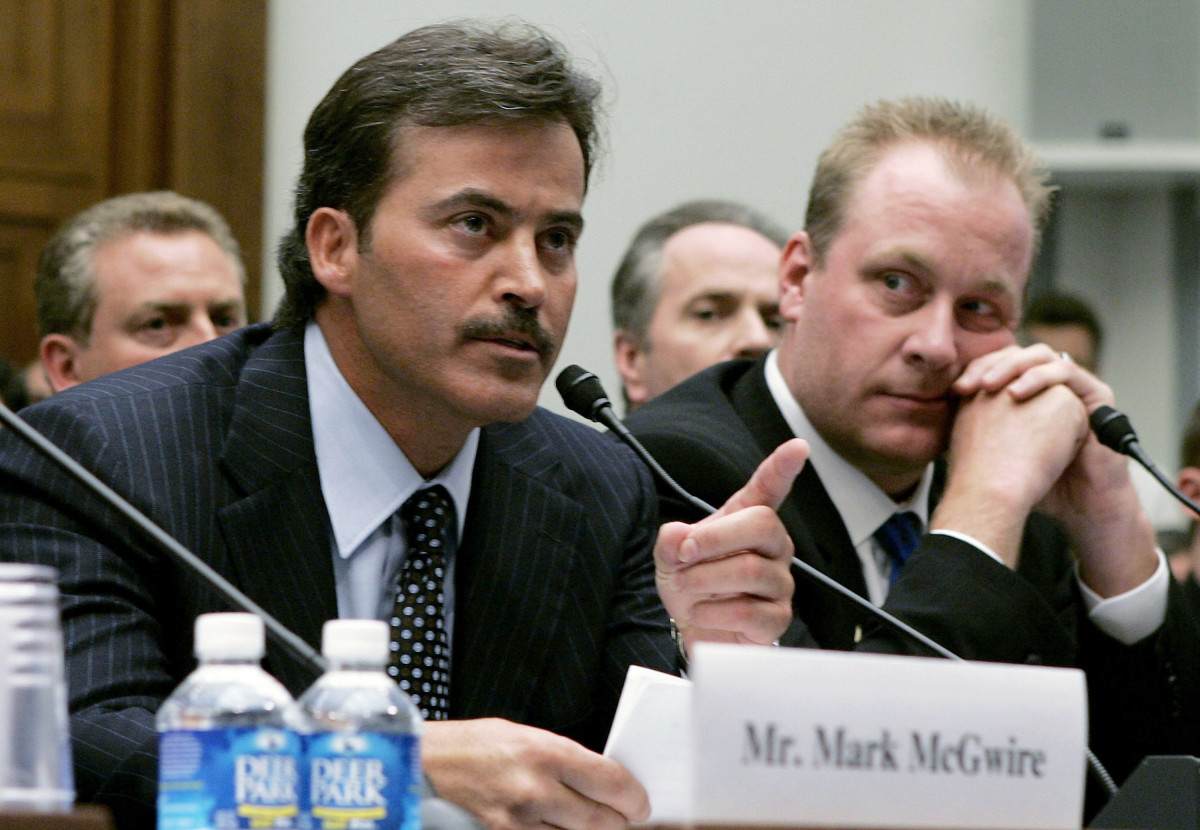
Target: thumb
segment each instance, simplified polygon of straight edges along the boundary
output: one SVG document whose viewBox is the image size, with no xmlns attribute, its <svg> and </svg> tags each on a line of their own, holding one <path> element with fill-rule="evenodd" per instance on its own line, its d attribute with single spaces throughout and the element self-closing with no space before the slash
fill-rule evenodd
<svg viewBox="0 0 1200 830">
<path fill-rule="evenodd" d="M 763 505 L 776 511 L 792 488 L 793 482 L 807 461 L 809 450 L 808 443 L 801 439 L 793 438 L 777 447 L 759 466 L 744 486 L 730 497 L 715 515 L 722 516 L 747 507 Z"/>
</svg>

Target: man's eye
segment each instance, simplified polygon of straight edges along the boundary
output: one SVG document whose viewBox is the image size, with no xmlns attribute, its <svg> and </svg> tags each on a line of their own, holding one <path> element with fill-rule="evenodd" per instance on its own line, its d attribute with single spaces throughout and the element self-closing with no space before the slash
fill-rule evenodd
<svg viewBox="0 0 1200 830">
<path fill-rule="evenodd" d="M 995 303 L 985 300 L 971 300 L 961 303 L 959 315 L 961 324 L 968 330 L 982 332 L 990 332 L 998 330 L 1005 325 L 1005 315 L 1001 308 Z"/>
<path fill-rule="evenodd" d="M 913 281 L 911 277 L 905 274 L 897 272 L 889 272 L 883 275 L 882 280 L 883 284 L 891 291 L 908 291 L 913 285 Z"/>
<path fill-rule="evenodd" d="M 546 232 L 543 236 L 543 244 L 549 249 L 555 251 L 563 251 L 568 252 L 574 249 L 576 241 L 575 235 L 567 231 L 559 229 L 555 229 Z"/>
<path fill-rule="evenodd" d="M 483 233 L 486 229 L 487 223 L 484 217 L 478 214 L 470 214 L 459 218 L 459 225 L 468 232 L 474 234 Z"/>
<path fill-rule="evenodd" d="M 142 324 L 142 328 L 151 331 L 159 331 L 165 329 L 168 324 L 165 318 L 158 317 L 147 320 Z"/>
</svg>

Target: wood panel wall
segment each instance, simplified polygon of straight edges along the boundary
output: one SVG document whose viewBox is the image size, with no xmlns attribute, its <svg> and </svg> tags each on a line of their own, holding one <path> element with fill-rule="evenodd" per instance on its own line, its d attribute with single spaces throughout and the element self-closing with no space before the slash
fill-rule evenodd
<svg viewBox="0 0 1200 830">
<path fill-rule="evenodd" d="M 41 247 L 61 222 L 95 201 L 120 192 L 168 188 L 211 203 L 228 219 L 245 255 L 251 313 L 258 313 L 261 226 L 266 0 L 0 0 L 0 356 L 22 364 L 36 355 L 37 334 L 32 287 L 34 266 Z"/>
</svg>

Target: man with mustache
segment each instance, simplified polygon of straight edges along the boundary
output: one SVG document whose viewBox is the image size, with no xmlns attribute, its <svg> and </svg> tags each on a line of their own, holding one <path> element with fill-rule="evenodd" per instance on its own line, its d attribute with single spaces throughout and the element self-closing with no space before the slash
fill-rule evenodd
<svg viewBox="0 0 1200 830">
<path fill-rule="evenodd" d="M 1031 151 L 1009 127 L 979 109 L 940 100 L 914 99 L 870 105 L 823 151 L 814 177 L 804 230 L 791 237 L 779 264 L 780 307 L 785 323 L 779 347 L 762 360 L 729 362 L 703 372 L 634 413 L 627 423 L 685 489 L 718 504 L 767 453 L 797 435 L 808 440 L 812 457 L 779 512 L 796 545 L 797 555 L 967 659 L 1085 667 L 1088 674 L 1092 748 L 1120 779 L 1146 754 L 1197 753 L 1200 730 L 1188 704 L 1200 687 L 1197 630 L 1188 620 L 1131 484 L 1125 459 L 1100 445 L 1088 427 L 1088 413 L 1114 400 L 1110 388 L 1044 345 L 1018 349 L 1013 338 L 1050 194 Z M 910 652 L 920 648 L 894 632 L 878 629 L 861 609 L 797 573 L 793 624 L 784 644 Z M 694 519 L 695 510 L 663 490 L 663 518 Z"/>
<path fill-rule="evenodd" d="M 646 791 L 620 764 L 599 755 L 629 665 L 674 670 L 678 648 L 702 639 L 771 643 L 790 619 L 789 540 L 773 511 L 806 457 L 802 441 L 787 445 L 715 518 L 658 532 L 656 498 L 648 473 L 629 451 L 581 424 L 538 410 L 535 403 L 565 334 L 576 285 L 574 254 L 594 148 L 597 83 L 571 68 L 557 43 L 531 27 L 461 24 L 424 27 L 362 59 L 338 80 L 309 118 L 293 226 L 278 250 L 287 296 L 274 321 L 65 392 L 29 411 L 29 419 L 312 645 L 329 617 L 381 618 L 394 630 L 391 673 L 426 714 L 421 760 L 433 787 L 492 827 L 618 828 L 649 813 Z M 103 506 L 25 448 L 0 437 L 0 549 L 5 557 L 51 563 L 60 569 L 77 783 L 81 800 L 109 803 L 121 828 L 153 827 L 156 765 L 153 711 L 190 669 L 193 618 L 225 606 L 205 584 L 167 559 Z M 314 679 L 305 667 L 272 649 L 263 664 L 296 695 Z M 674 643 L 655 577 L 682 639 Z"/>
</svg>

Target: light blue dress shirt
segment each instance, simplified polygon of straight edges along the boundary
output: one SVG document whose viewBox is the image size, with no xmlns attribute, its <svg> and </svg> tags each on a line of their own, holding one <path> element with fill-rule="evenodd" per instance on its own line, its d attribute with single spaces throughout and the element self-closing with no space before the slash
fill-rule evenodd
<svg viewBox="0 0 1200 830">
<path fill-rule="evenodd" d="M 315 450 L 323 498 L 332 524 L 331 543 L 339 617 L 387 619 L 391 617 L 396 581 L 405 560 L 406 545 L 401 523 L 392 516 L 417 489 L 437 483 L 444 485 L 455 503 L 460 540 L 463 534 L 473 470 L 479 442 L 479 429 L 472 430 L 456 457 L 433 478 L 424 479 L 345 380 L 334 361 L 319 326 L 310 322 L 306 330 L 304 347 Z M 445 570 L 446 624 L 452 643 L 454 592 L 454 556 L 449 556 Z"/>
</svg>

